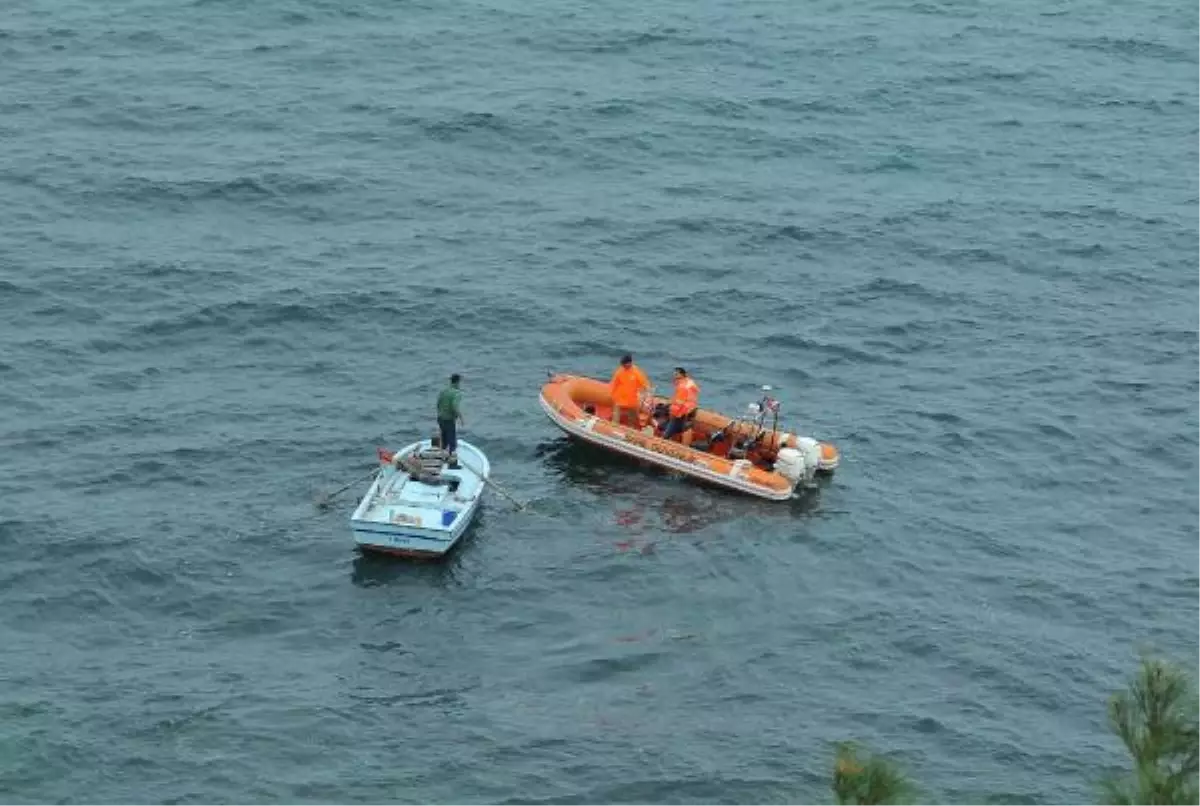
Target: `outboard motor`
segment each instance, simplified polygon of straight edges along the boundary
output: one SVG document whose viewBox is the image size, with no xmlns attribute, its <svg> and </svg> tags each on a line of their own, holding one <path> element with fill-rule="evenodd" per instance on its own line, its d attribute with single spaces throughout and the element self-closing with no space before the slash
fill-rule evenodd
<svg viewBox="0 0 1200 806">
<path fill-rule="evenodd" d="M 805 463 L 808 469 L 808 473 L 810 478 L 814 475 L 821 461 L 821 451 L 819 442 L 811 437 L 797 437 L 797 448 L 803 455 Z"/>
<path fill-rule="evenodd" d="M 812 476 L 812 472 L 808 470 L 804 454 L 799 450 L 792 448 L 782 448 L 777 453 L 773 469 L 794 485 L 798 485 L 802 481 Z"/>
</svg>

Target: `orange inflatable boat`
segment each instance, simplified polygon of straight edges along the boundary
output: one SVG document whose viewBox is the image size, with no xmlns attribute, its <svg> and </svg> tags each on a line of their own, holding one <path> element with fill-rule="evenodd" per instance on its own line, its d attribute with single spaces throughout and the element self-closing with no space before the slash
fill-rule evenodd
<svg viewBox="0 0 1200 806">
<path fill-rule="evenodd" d="M 580 376 L 553 375 L 541 390 L 540 403 L 550 419 L 570 436 L 726 488 L 773 500 L 789 500 L 801 486 L 811 486 L 817 473 L 832 473 L 841 461 L 837 448 L 833 444 L 765 427 L 766 415 L 774 401 L 764 397 L 765 405 L 753 404 L 751 417 L 736 419 L 699 408 L 690 432 L 668 441 L 660 437 L 667 400 L 660 397 L 646 400 L 641 409 L 620 424 L 611 422 L 612 406 L 608 382 Z"/>
</svg>

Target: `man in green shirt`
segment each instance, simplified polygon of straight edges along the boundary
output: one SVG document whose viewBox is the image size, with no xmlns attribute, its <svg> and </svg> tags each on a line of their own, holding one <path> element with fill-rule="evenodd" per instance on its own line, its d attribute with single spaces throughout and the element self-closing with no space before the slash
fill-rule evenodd
<svg viewBox="0 0 1200 806">
<path fill-rule="evenodd" d="M 466 426 L 461 411 L 461 403 L 460 376 L 457 372 L 450 376 L 450 385 L 441 391 L 437 399 L 437 420 L 441 436 L 442 448 L 450 453 L 452 457 L 456 455 L 457 446 L 456 423 Z"/>
</svg>

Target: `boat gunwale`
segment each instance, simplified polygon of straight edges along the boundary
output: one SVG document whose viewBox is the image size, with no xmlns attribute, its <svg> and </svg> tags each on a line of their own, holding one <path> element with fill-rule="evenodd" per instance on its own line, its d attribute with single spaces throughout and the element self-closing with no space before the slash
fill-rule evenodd
<svg viewBox="0 0 1200 806">
<path fill-rule="evenodd" d="M 753 483 L 737 476 L 717 472 L 708 466 L 691 459 L 685 460 L 632 443 L 616 436 L 600 433 L 580 424 L 580 420 L 567 417 L 547 399 L 544 388 L 538 399 L 547 416 L 567 433 L 593 443 L 682 473 L 691 477 L 768 500 L 784 501 L 793 497 L 798 485 L 793 485 L 780 474 L 771 473 L 786 481 L 789 486 L 784 490 Z M 715 457 L 700 451 L 655 437 L 648 437 L 692 452 L 698 457 L 710 457 L 710 461 L 722 461 L 732 468 L 737 466 L 736 461 Z M 576 376 L 557 376 L 559 384 L 567 378 Z M 592 421 L 599 420 L 593 415 L 589 415 Z M 628 430 L 626 426 L 614 426 Z"/>
<path fill-rule="evenodd" d="M 472 468 L 465 465 L 459 466 L 478 483 L 474 494 L 458 501 L 460 508 L 448 510 L 440 506 L 410 501 L 401 501 L 391 506 L 430 510 L 453 511 L 457 513 L 455 520 L 448 526 L 431 527 L 411 524 L 394 524 L 389 521 L 370 519 L 366 517 L 375 506 L 375 499 L 380 493 L 383 472 L 378 473 L 350 516 L 352 531 L 369 531 L 380 534 L 404 535 L 404 530 L 421 533 L 408 535 L 418 539 L 427 539 L 451 542 L 457 539 L 454 535 L 457 522 L 463 520 L 471 521 L 481 505 L 487 479 L 490 475 L 490 461 L 480 448 L 465 440 L 459 440 L 459 451 L 465 448 L 479 460 L 481 466 Z M 431 444 L 431 439 L 423 439 L 409 444 L 395 452 L 393 456 L 405 456 Z M 378 527 L 389 527 L 396 531 L 385 531 L 381 529 L 362 529 L 363 526 Z M 426 535 L 446 535 L 444 539 L 440 537 L 427 537 Z M 411 481 L 412 476 L 405 471 L 396 471 L 407 475 Z"/>
</svg>

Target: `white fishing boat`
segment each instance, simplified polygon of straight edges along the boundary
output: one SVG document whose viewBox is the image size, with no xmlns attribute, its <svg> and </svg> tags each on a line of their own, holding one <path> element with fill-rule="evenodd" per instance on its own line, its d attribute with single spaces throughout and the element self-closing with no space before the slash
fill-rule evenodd
<svg viewBox="0 0 1200 806">
<path fill-rule="evenodd" d="M 379 451 L 381 468 L 351 517 L 351 524 L 357 545 L 363 549 L 414 558 L 436 558 L 446 555 L 464 534 L 476 515 L 491 465 L 481 450 L 462 440 L 457 441 L 457 463 L 446 462 L 428 439 L 407 446 L 394 454 Z"/>
</svg>

